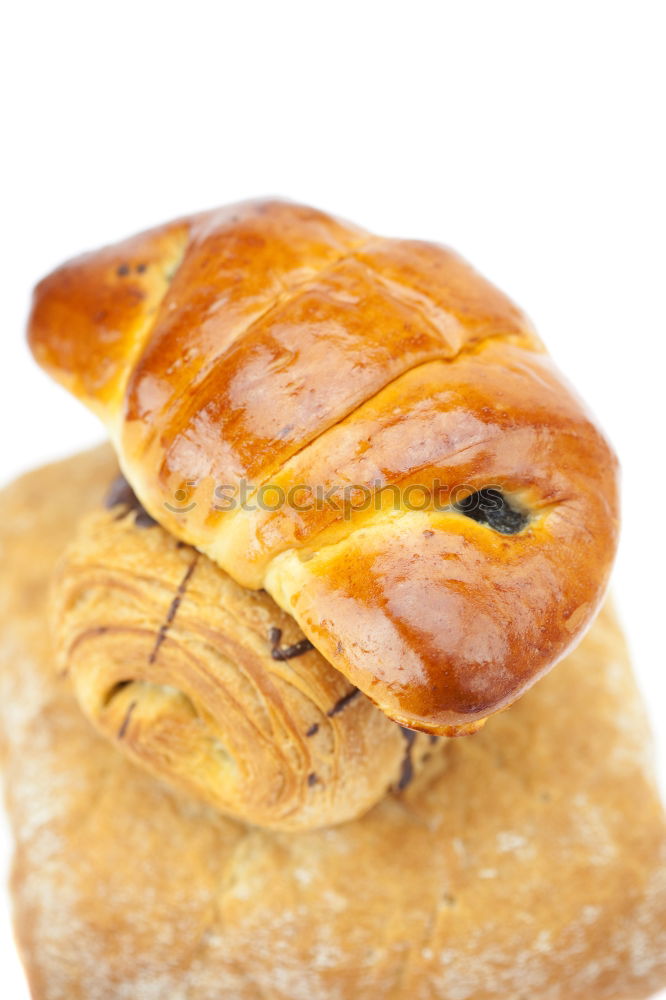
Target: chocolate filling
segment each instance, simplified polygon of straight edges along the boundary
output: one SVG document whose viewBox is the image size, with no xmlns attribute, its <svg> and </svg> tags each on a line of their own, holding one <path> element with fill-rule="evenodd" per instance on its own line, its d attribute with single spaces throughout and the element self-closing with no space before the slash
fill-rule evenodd
<svg viewBox="0 0 666 1000">
<path fill-rule="evenodd" d="M 279 645 L 282 635 L 282 630 L 276 627 L 272 627 L 269 632 L 269 640 L 271 644 L 271 655 L 274 660 L 283 661 L 288 660 L 299 656 L 315 648 L 309 640 L 305 638 L 289 646 L 283 647 Z"/>
<path fill-rule="evenodd" d="M 104 501 L 104 505 L 108 510 L 120 505 L 124 508 L 118 517 L 122 517 L 129 512 L 136 512 L 135 522 L 138 527 L 151 527 L 158 524 L 144 508 L 124 476 L 120 474 L 114 481 L 109 489 Z"/>
<path fill-rule="evenodd" d="M 500 490 L 492 488 L 484 488 L 469 495 L 461 501 L 454 504 L 454 509 L 475 521 L 486 525 L 501 534 L 515 534 L 521 531 L 526 525 L 529 519 L 527 513 L 512 506 L 506 496 Z"/>
</svg>

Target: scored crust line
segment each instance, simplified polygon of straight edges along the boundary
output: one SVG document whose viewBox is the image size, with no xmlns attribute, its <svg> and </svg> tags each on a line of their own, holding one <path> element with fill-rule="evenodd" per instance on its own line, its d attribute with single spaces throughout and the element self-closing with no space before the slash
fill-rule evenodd
<svg viewBox="0 0 666 1000">
<path fill-rule="evenodd" d="M 309 277 L 297 282 L 278 293 L 273 301 L 234 336 L 222 351 L 207 362 L 190 384 L 189 398 L 179 407 L 178 402 L 164 410 L 164 415 L 171 421 L 176 417 L 180 423 L 192 416 L 200 401 L 202 392 L 209 378 L 213 377 L 221 360 L 245 338 L 272 312 L 297 300 L 301 295 L 344 262 L 354 260 L 375 277 L 389 297 L 402 306 L 407 306 L 417 312 L 424 323 L 432 332 L 436 340 L 442 340 L 442 349 L 433 353 L 432 357 L 417 361 L 379 387 L 368 399 L 355 403 L 317 435 L 308 437 L 286 458 L 287 463 L 304 450 L 317 438 L 345 420 L 361 406 L 366 404 L 406 374 L 423 365 L 435 362 L 452 362 L 490 341 L 503 341 L 515 336 L 525 342 L 524 347 L 534 350 L 534 333 L 530 328 L 523 331 L 508 331 L 501 334 L 487 333 L 478 340 L 462 344 L 453 354 L 447 353 L 442 332 L 435 321 L 415 302 L 408 295 L 408 286 L 397 280 L 387 281 L 374 265 L 358 256 L 374 244 L 380 244 L 391 241 L 389 237 L 371 236 L 332 261 Z M 160 465 L 161 472 L 170 454 L 168 447 Z M 406 290 L 404 299 L 400 293 L 401 289 Z"/>
<path fill-rule="evenodd" d="M 474 343 L 462 346 L 454 357 L 439 356 L 423 361 L 418 361 L 390 380 L 360 404 L 323 429 L 320 435 L 307 439 L 291 454 L 286 459 L 282 466 L 267 472 L 265 476 L 247 496 L 248 501 L 253 500 L 262 488 L 268 484 L 276 471 L 281 472 L 313 444 L 342 424 L 361 407 L 373 404 L 377 397 L 405 377 L 432 364 L 450 364 L 462 357 L 468 357 L 495 344 L 510 343 L 514 333 L 504 335 L 489 335 Z M 447 458 L 457 456 L 466 450 L 487 442 L 483 441 L 473 443 L 451 453 Z M 528 350 L 533 350 L 529 343 L 517 345 Z"/>
<path fill-rule="evenodd" d="M 291 284 L 285 284 L 270 302 L 241 328 L 236 333 L 222 351 L 217 354 L 206 363 L 190 383 L 188 395 L 190 399 L 185 398 L 181 407 L 176 403 L 165 410 L 165 414 L 170 420 L 176 417 L 181 421 L 192 413 L 202 390 L 208 379 L 213 376 L 221 359 L 232 350 L 274 311 L 289 305 L 298 299 L 301 295 L 344 262 L 354 257 L 358 252 L 363 250 L 378 238 L 369 236 L 356 246 L 349 248 L 309 276 Z M 147 339 L 137 363 L 151 344 Z M 151 332 L 157 332 L 158 319 Z M 182 260 L 188 255 L 186 250 Z"/>
<path fill-rule="evenodd" d="M 192 242 L 191 233 L 191 228 L 189 224 L 182 238 L 182 245 L 176 258 L 169 270 L 169 275 L 163 295 L 155 305 L 154 310 L 146 319 L 143 329 L 136 331 L 129 349 L 125 369 L 117 382 L 118 396 L 121 403 L 121 412 L 123 412 L 128 389 L 133 373 L 140 361 L 161 319 L 163 308 L 169 293 L 170 288 L 176 275 L 181 268 Z"/>
</svg>

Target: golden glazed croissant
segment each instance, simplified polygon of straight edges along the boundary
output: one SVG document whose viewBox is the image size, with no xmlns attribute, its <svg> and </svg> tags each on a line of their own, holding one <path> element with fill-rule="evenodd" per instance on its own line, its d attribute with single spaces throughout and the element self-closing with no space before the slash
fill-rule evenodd
<svg viewBox="0 0 666 1000">
<path fill-rule="evenodd" d="M 148 512 L 171 533 L 207 554 L 243 587 L 265 588 L 330 663 L 394 720 L 435 734 L 464 731 L 513 701 L 575 644 L 600 605 L 615 547 L 617 528 L 616 462 L 610 447 L 576 396 L 560 377 L 527 320 L 511 302 L 448 249 L 422 242 L 381 239 L 308 207 L 274 201 L 246 203 L 184 219 L 66 264 L 38 285 L 30 323 L 30 341 L 37 360 L 106 421 L 127 478 Z"/>
<path fill-rule="evenodd" d="M 156 781 L 97 735 L 81 714 L 69 686 L 54 670 L 46 617 L 46 596 L 53 565 L 73 539 L 80 517 L 98 508 L 115 466 L 106 447 L 34 472 L 0 493 L 0 752 L 16 849 L 12 881 L 16 934 L 35 1000 L 474 1000 L 639 1000 L 666 986 L 666 827 L 650 768 L 645 719 L 616 621 L 605 608 L 583 641 L 552 673 L 472 739 L 447 741 L 447 753 L 434 755 L 403 793 L 389 794 L 363 818 L 330 829 L 288 834 L 240 824 Z"/>
<path fill-rule="evenodd" d="M 206 557 L 172 537 L 142 512 L 127 485 L 120 482 L 110 491 L 106 504 L 82 520 L 58 567 L 52 586 L 52 635 L 60 672 L 69 676 L 83 711 L 99 730 L 149 770 L 226 813 L 263 827 L 291 830 L 320 827 L 355 818 L 383 798 L 389 788 L 404 789 L 436 748 L 437 738 L 402 729 L 355 688 L 305 640 L 295 624 L 265 592 L 243 589 Z"/>
</svg>

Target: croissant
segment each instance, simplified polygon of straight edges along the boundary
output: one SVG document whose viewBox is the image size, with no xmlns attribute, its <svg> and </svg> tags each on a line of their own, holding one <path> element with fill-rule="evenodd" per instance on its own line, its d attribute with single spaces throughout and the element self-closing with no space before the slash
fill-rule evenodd
<svg viewBox="0 0 666 1000">
<path fill-rule="evenodd" d="M 314 650 L 288 615 L 264 592 L 247 591 L 198 551 L 177 541 L 142 512 L 128 486 L 120 480 L 110 491 L 106 504 L 84 518 L 61 559 L 52 584 L 51 633 L 60 673 L 68 675 L 83 712 L 103 734 L 148 770 L 229 815 L 263 827 L 286 830 L 307 829 L 336 824 L 362 815 L 392 788 L 404 790 L 436 748 L 437 738 L 401 729 Z"/>
<path fill-rule="evenodd" d="M 405 727 L 443 734 L 472 731 L 489 715 L 510 704 L 577 643 L 600 605 L 616 545 L 618 513 L 616 459 L 602 432 L 555 368 L 524 314 L 449 249 L 428 243 L 378 238 L 314 209 L 279 201 L 245 203 L 186 218 L 65 264 L 37 286 L 28 332 L 36 359 L 104 420 L 114 442 L 123 471 L 147 512 L 171 534 L 206 554 L 241 586 L 266 590 L 328 662 L 387 715 Z"/>
</svg>

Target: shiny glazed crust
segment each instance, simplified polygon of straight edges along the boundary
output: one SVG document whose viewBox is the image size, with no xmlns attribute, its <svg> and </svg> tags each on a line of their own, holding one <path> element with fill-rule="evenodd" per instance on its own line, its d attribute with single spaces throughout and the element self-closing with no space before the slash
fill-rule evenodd
<svg viewBox="0 0 666 1000">
<path fill-rule="evenodd" d="M 106 449 L 34 472 L 0 494 L 0 735 L 9 810 L 17 845 L 12 877 L 16 931 L 35 1000 L 123 1000 L 153 997 L 174 1000 L 365 1000 L 369 997 L 405 1000 L 641 1000 L 666 985 L 666 829 L 651 773 L 643 713 L 613 614 L 605 609 L 579 647 L 518 703 L 494 718 L 476 737 L 451 742 L 445 755 L 433 756 L 403 795 L 390 794 L 363 818 L 332 829 L 295 834 L 276 833 L 238 824 L 166 787 L 96 734 L 78 708 L 69 682 L 55 673 L 46 624 L 47 589 L 54 564 L 71 540 L 79 517 L 99 505 L 114 465 Z"/>
<path fill-rule="evenodd" d="M 267 590 L 329 662 L 391 717 L 407 726 L 442 733 L 477 722 L 513 701 L 580 639 L 601 601 L 617 539 L 616 459 L 600 431 L 551 363 L 527 320 L 512 303 L 450 250 L 424 242 L 381 239 L 310 208 L 279 202 L 251 202 L 184 219 L 64 265 L 37 286 L 29 338 L 37 360 L 103 418 L 115 443 L 124 472 L 147 510 L 172 534 L 204 551 L 241 585 Z M 508 535 L 465 515 L 455 502 L 493 486 L 524 519 L 522 530 Z M 301 510 L 305 498 L 353 487 L 348 502 Z M 251 503 L 227 509 L 228 489 L 246 491 Z M 281 503 L 268 486 L 297 502 Z"/>
<path fill-rule="evenodd" d="M 83 712 L 106 737 L 151 771 L 228 814 L 264 827 L 291 830 L 321 827 L 358 817 L 383 798 L 390 786 L 403 790 L 419 770 L 423 757 L 439 751 L 437 738 L 400 729 L 312 648 L 294 623 L 265 592 L 243 589 L 209 559 L 119 501 L 108 509 L 101 507 L 83 519 L 60 562 L 52 585 L 51 616 L 54 651 L 60 672 L 70 678 Z"/>
</svg>

